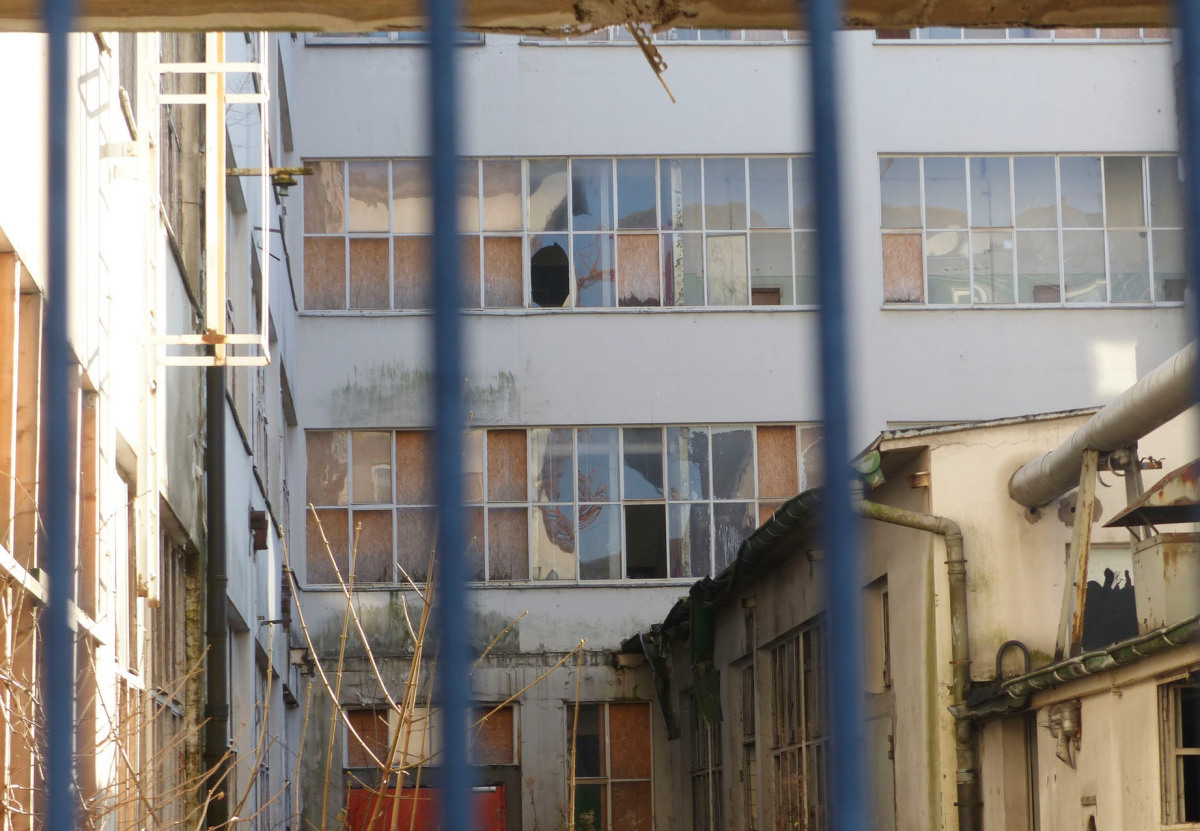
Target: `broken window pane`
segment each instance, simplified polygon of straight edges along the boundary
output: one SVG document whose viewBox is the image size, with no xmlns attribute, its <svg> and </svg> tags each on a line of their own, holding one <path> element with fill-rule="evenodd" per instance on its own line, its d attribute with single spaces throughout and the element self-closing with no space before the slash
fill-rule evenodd
<svg viewBox="0 0 1200 831">
<path fill-rule="evenodd" d="M 924 161 L 924 191 L 926 228 L 955 229 L 967 227 L 967 203 L 964 159 L 960 157 L 926 157 Z"/>
<path fill-rule="evenodd" d="M 531 160 L 528 164 L 528 213 L 529 231 L 566 231 L 568 226 L 567 203 L 567 162 L 563 160 Z"/>
<path fill-rule="evenodd" d="M 488 472 L 488 500 L 492 502 L 523 502 L 527 500 L 527 447 L 525 430 L 489 430 L 487 436 Z"/>
<path fill-rule="evenodd" d="M 710 574 L 711 532 L 710 504 L 669 505 L 669 541 L 670 577 L 702 577 Z"/>
<path fill-rule="evenodd" d="M 348 484 L 348 433 L 340 431 L 308 431 L 306 435 L 306 462 L 307 466 L 306 501 L 318 506 L 348 505 L 349 501 Z"/>
<path fill-rule="evenodd" d="M 483 501 L 484 489 L 483 485 L 484 455 L 483 444 L 484 430 L 468 430 L 464 438 L 463 453 L 463 498 L 466 503 L 478 503 Z"/>
<path fill-rule="evenodd" d="M 624 448 L 624 490 L 621 498 L 626 500 L 663 499 L 663 440 L 661 428 L 623 428 Z"/>
<path fill-rule="evenodd" d="M 430 270 L 430 238 L 425 236 L 393 237 L 394 277 L 394 309 L 427 309 L 432 307 L 432 284 Z"/>
<path fill-rule="evenodd" d="M 616 505 L 582 504 L 579 509 L 579 542 L 580 578 L 586 580 L 620 579 L 621 575 L 620 563 L 621 545 L 621 526 L 620 507 Z"/>
<path fill-rule="evenodd" d="M 387 238 L 350 238 L 349 243 L 349 309 L 388 309 L 390 301 L 389 271 L 390 267 L 390 246 Z"/>
<path fill-rule="evenodd" d="M 650 744 L 651 740 L 650 709 L 647 703 L 609 703 L 609 717 L 610 759 L 611 764 L 610 779 L 649 779 L 651 775 L 651 759 Z M 623 829 L 630 826 L 621 825 Z"/>
<path fill-rule="evenodd" d="M 688 159 L 661 159 L 659 167 L 661 208 L 660 223 L 663 230 L 702 230 L 702 213 L 701 166 L 700 159 Z"/>
<path fill-rule="evenodd" d="M 1018 231 L 1016 235 L 1018 286 L 1018 303 L 1056 303 L 1060 301 L 1059 290 L 1059 258 L 1058 233 L 1053 231 Z"/>
<path fill-rule="evenodd" d="M 799 492 L 799 486 L 796 448 L 796 428 L 789 425 L 782 426 L 761 426 L 757 428 L 759 496 L 790 498 Z"/>
<path fill-rule="evenodd" d="M 530 431 L 532 445 L 533 485 L 536 502 L 562 502 L 574 500 L 574 452 L 571 428 L 538 428 Z"/>
<path fill-rule="evenodd" d="M 491 308 L 518 308 L 523 306 L 523 262 L 522 241 L 521 237 L 485 237 L 483 241 L 485 306 Z"/>
<path fill-rule="evenodd" d="M 534 306 L 546 308 L 558 308 L 567 305 L 570 297 L 570 267 L 567 253 L 568 239 L 566 234 L 546 234 L 530 236 L 530 285 L 531 301 Z"/>
<path fill-rule="evenodd" d="M 687 234 L 678 233 L 664 235 L 663 263 L 665 296 L 664 306 L 703 306 L 705 302 L 703 256 L 703 236 L 699 234 Z"/>
<path fill-rule="evenodd" d="M 616 290 L 613 251 L 613 236 L 609 234 L 577 234 L 573 236 L 574 246 L 574 268 L 577 287 L 576 305 L 580 307 L 610 307 L 616 305 Z"/>
<path fill-rule="evenodd" d="M 529 576 L 528 551 L 528 512 L 525 507 L 518 508 L 488 509 L 488 564 L 489 570 L 488 579 L 494 581 L 527 580 Z"/>
<path fill-rule="evenodd" d="M 517 231 L 523 229 L 522 214 L 521 162 L 517 160 L 491 160 L 482 162 L 483 208 L 483 231 Z"/>
<path fill-rule="evenodd" d="M 613 226 L 613 163 L 611 159 L 573 159 L 571 163 L 571 176 L 572 186 L 571 199 L 573 219 L 572 231 L 598 231 L 611 230 Z"/>
<path fill-rule="evenodd" d="M 533 559 L 532 580 L 574 580 L 576 576 L 575 535 L 575 511 L 572 505 L 551 505 L 533 507 Z"/>
<path fill-rule="evenodd" d="M 919 303 L 923 302 L 925 296 L 922 239 L 920 234 L 884 234 L 882 238 L 883 258 L 884 302 Z"/>
<path fill-rule="evenodd" d="M 751 428 L 712 428 L 713 494 L 716 499 L 753 499 L 755 495 L 754 468 L 754 446 Z"/>
<path fill-rule="evenodd" d="M 340 233 L 345 231 L 345 190 L 343 161 L 319 161 L 308 163 L 313 169 L 313 175 L 304 177 L 304 233 Z"/>
<path fill-rule="evenodd" d="M 1147 244 L 1147 231 L 1108 231 L 1108 250 L 1113 302 L 1150 302 L 1150 281 Z"/>
<path fill-rule="evenodd" d="M 709 230 L 741 230 L 746 228 L 746 183 L 745 160 L 741 158 L 705 158 L 704 163 L 705 226 Z"/>
<path fill-rule="evenodd" d="M 709 437 L 706 428 L 686 427 L 666 427 L 668 478 L 668 495 L 671 500 L 709 499 Z"/>
<path fill-rule="evenodd" d="M 374 231 L 385 232 L 389 230 L 389 170 L 388 163 L 384 161 L 353 161 L 348 163 L 349 195 L 349 231 Z"/>
<path fill-rule="evenodd" d="M 816 247 L 816 233 L 809 231 L 797 231 L 794 236 L 795 241 L 794 254 L 794 265 L 796 281 L 796 303 L 800 305 L 816 305 L 818 301 Z M 920 259 L 918 250 L 918 269 Z"/>
<path fill-rule="evenodd" d="M 617 186 L 618 212 L 617 227 L 621 229 L 653 229 L 658 227 L 656 214 L 655 163 L 654 159 L 618 159 L 617 164 Z"/>
<path fill-rule="evenodd" d="M 578 472 L 579 502 L 619 502 L 618 437 L 618 428 L 580 428 L 577 432 L 579 474 Z"/>
<path fill-rule="evenodd" d="M 606 748 L 603 704 L 580 704 L 576 715 L 576 707 L 567 706 L 567 736 L 569 753 L 573 733 L 575 746 L 575 777 L 580 778 L 597 778 L 606 776 Z M 598 831 L 608 826 L 602 825 L 594 825 Z"/>
<path fill-rule="evenodd" d="M 1182 169 L 1178 156 L 1156 156 L 1149 159 L 1151 213 L 1152 223 L 1158 227 L 1183 227 Z"/>
<path fill-rule="evenodd" d="M 662 504 L 638 505 L 624 505 L 625 522 L 626 577 L 632 579 L 660 579 L 667 577 L 666 546 L 666 506 Z"/>
<path fill-rule="evenodd" d="M 708 306 L 743 306 L 748 305 L 746 246 L 746 235 L 734 236 L 711 236 L 706 238 L 707 250 Z"/>
<path fill-rule="evenodd" d="M 661 306 L 659 239 L 658 234 L 622 234 L 617 237 L 618 279 L 621 306 Z"/>
<path fill-rule="evenodd" d="M 338 570 L 345 576 L 348 570 L 349 558 L 349 511 L 342 509 L 317 509 L 315 513 L 311 510 L 306 511 L 306 539 L 307 543 L 306 560 L 306 578 L 308 584 L 336 584 Z"/>
<path fill-rule="evenodd" d="M 1060 183 L 1063 227 L 1103 227 L 1103 207 L 1101 203 L 1101 178 L 1100 161 L 1098 157 L 1063 156 L 1060 160 Z"/>
<path fill-rule="evenodd" d="M 481 308 L 480 289 L 480 251 L 481 237 L 477 236 L 460 236 L 460 299 L 464 308 Z"/>
<path fill-rule="evenodd" d="M 788 232 L 758 232 L 750 235 L 751 292 L 753 305 L 793 305 L 792 253 L 793 245 L 792 235 Z"/>
<path fill-rule="evenodd" d="M 1056 228 L 1058 224 L 1054 158 L 1046 156 L 1021 156 L 1013 158 L 1014 192 L 1016 211 L 1016 224 L 1020 227 L 1031 228 Z"/>
<path fill-rule="evenodd" d="M 1012 232 L 976 232 L 971 233 L 973 267 L 974 271 L 974 302 L 986 304 L 1014 302 L 1013 251 Z"/>
<path fill-rule="evenodd" d="M 969 161 L 971 204 L 971 227 L 1003 227 L 1012 226 L 1010 198 L 1009 158 L 1004 157 L 973 157 Z"/>
<path fill-rule="evenodd" d="M 1186 276 L 1184 270 L 1183 232 L 1170 230 L 1154 230 L 1153 236 L 1154 300 L 1159 301 L 1182 302 L 1184 298 L 1184 288 L 1186 284 Z"/>
<path fill-rule="evenodd" d="M 396 503 L 402 505 L 428 505 L 434 502 L 432 482 L 432 467 L 433 437 L 430 431 L 397 431 L 395 435 L 396 471 Z"/>
<path fill-rule="evenodd" d="M 433 552 L 436 534 L 436 510 L 432 508 L 402 508 L 396 510 L 397 561 L 402 571 L 400 580 L 405 581 L 405 576 L 415 582 L 423 582 L 427 579 L 430 557 Z"/>
<path fill-rule="evenodd" d="M 788 160 L 784 158 L 750 158 L 749 166 L 750 228 L 788 228 Z"/>
<path fill-rule="evenodd" d="M 805 489 L 819 487 L 823 483 L 822 466 L 823 431 L 820 426 L 813 426 L 800 428 L 800 447 L 802 466 L 804 474 L 803 480 Z"/>
<path fill-rule="evenodd" d="M 484 556 L 485 534 L 485 513 L 483 507 L 472 507 L 466 509 L 464 513 L 464 528 L 466 549 L 465 553 L 466 567 L 466 580 L 473 582 L 481 582 L 485 580 L 485 560 Z"/>
<path fill-rule="evenodd" d="M 793 227 L 797 229 L 815 229 L 816 220 L 815 199 L 815 173 L 811 156 L 800 156 L 791 158 L 792 192 L 792 205 Z"/>
<path fill-rule="evenodd" d="M 393 231 L 397 233 L 410 233 L 425 234 L 431 231 L 431 205 L 426 162 L 422 160 L 414 160 L 406 161 L 398 160 L 392 162 L 392 213 Z"/>
<path fill-rule="evenodd" d="M 393 530 L 392 526 L 393 512 L 389 510 L 354 511 L 352 533 L 354 561 L 354 583 L 393 582 Z M 342 574 L 348 582 L 349 574 Z"/>
<path fill-rule="evenodd" d="M 304 305 L 307 310 L 334 310 L 346 308 L 346 238 L 340 237 L 306 237 L 304 241 Z"/>
<path fill-rule="evenodd" d="M 918 228 L 922 226 L 920 206 L 920 163 L 918 158 L 904 158 L 882 157 L 880 161 L 881 213 L 882 228 Z M 812 213 L 815 219 L 815 203 Z"/>
<path fill-rule="evenodd" d="M 939 231 L 926 233 L 926 257 L 929 292 L 929 302 L 935 304 L 970 304 L 970 287 L 968 253 L 968 234 L 962 231 Z"/>
<path fill-rule="evenodd" d="M 1107 227 L 1135 227 L 1144 226 L 1142 163 L 1141 157 L 1111 157 L 1104 158 L 1105 202 Z"/>
<path fill-rule="evenodd" d="M 733 562 L 742 543 L 757 527 L 753 503 L 714 503 L 715 544 L 714 548 L 715 572 L 717 575 Z"/>
<path fill-rule="evenodd" d="M 352 437 L 353 471 L 353 504 L 370 504 L 391 503 L 391 432 L 353 432 Z"/>
<path fill-rule="evenodd" d="M 1100 231 L 1063 231 L 1063 243 L 1066 296 L 1066 302 L 1103 302 L 1107 296 L 1104 256 L 1104 234 Z M 1147 294 L 1150 286 L 1147 279 Z"/>
<path fill-rule="evenodd" d="M 459 231 L 465 233 L 477 232 L 480 226 L 479 215 L 479 166 L 477 160 L 465 159 L 461 161 L 458 204 Z"/>
</svg>

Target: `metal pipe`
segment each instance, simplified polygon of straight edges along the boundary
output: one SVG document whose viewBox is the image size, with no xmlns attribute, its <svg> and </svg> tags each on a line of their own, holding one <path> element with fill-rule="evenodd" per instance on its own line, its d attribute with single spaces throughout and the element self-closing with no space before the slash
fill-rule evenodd
<svg viewBox="0 0 1200 831">
<path fill-rule="evenodd" d="M 460 171 L 457 153 L 457 85 L 455 51 L 458 0 L 426 0 L 429 28 L 429 83 L 431 175 L 433 198 L 433 264 L 434 288 L 433 353 L 435 357 L 435 484 L 439 518 L 436 607 L 439 637 L 437 688 L 443 732 L 442 747 L 445 783 L 441 827 L 457 831 L 471 828 L 471 783 L 468 757 L 467 718 L 470 677 L 467 636 L 471 614 L 467 604 L 464 519 L 462 494 L 463 442 L 465 423 L 460 295 L 459 242 L 457 236 L 457 196 Z"/>
<path fill-rule="evenodd" d="M 967 607 L 966 563 L 961 526 L 949 519 L 864 500 L 858 503 L 858 512 L 866 518 L 900 526 L 926 531 L 944 537 L 949 584 L 949 607 L 951 627 L 951 660 L 953 675 L 952 697 L 955 706 L 963 704 L 970 687 L 970 652 Z M 979 831 L 982 827 L 982 803 L 978 764 L 977 736 L 974 724 L 968 719 L 956 717 L 955 734 L 957 767 L 956 776 L 959 831 Z"/>
<path fill-rule="evenodd" d="M 45 554 L 44 564 L 49 581 L 49 601 L 41 626 L 45 651 L 41 664 L 41 691 L 43 699 L 46 801 L 46 828 L 65 829 L 75 828 L 75 802 L 72 752 L 74 744 L 75 646 L 69 620 L 74 580 L 74 547 L 76 479 L 71 450 L 75 444 L 70 416 L 72 387 L 76 369 L 68 334 L 68 308 L 72 296 L 69 266 L 69 218 L 72 201 L 68 185 L 69 103 L 71 99 L 69 33 L 75 22 L 74 0 L 46 0 L 42 10 L 48 37 L 47 200 L 47 296 L 43 335 L 45 343 L 42 410 L 42 448 L 45 452 L 39 504 L 42 513 Z"/>
<path fill-rule="evenodd" d="M 208 650 L 206 668 L 206 712 L 204 756 L 209 796 L 206 818 L 208 828 L 224 827 L 228 820 L 230 783 L 224 774 L 228 759 L 230 702 L 229 697 L 228 656 L 226 517 L 226 405 L 225 400 L 226 370 L 225 366 L 211 366 L 206 369 L 206 408 L 207 430 L 206 469 L 207 554 L 206 573 L 206 637 Z"/>
<path fill-rule="evenodd" d="M 844 692 L 863 690 L 861 592 L 859 530 L 851 501 L 850 430 L 851 416 L 847 321 L 845 298 L 840 184 L 835 32 L 841 23 L 841 4 L 835 0 L 798 0 L 801 19 L 807 10 L 810 65 L 810 97 L 815 175 L 816 229 L 819 304 L 820 388 L 825 443 L 823 469 L 828 501 L 820 524 L 821 543 L 829 558 L 828 591 L 830 690 L 830 750 L 829 785 L 831 828 L 853 831 L 867 828 L 867 817 L 872 816 L 862 746 L 863 696 Z"/>
<path fill-rule="evenodd" d="M 1187 410 L 1193 402 L 1191 386 L 1197 369 L 1197 343 L 1192 342 L 1157 367 L 1093 416 L 1056 449 L 1024 465 L 1014 474 L 1009 483 L 1009 494 L 1014 501 L 1029 508 L 1040 508 L 1078 485 L 1084 450 L 1112 451 L 1128 447 L 1153 430 Z"/>
</svg>

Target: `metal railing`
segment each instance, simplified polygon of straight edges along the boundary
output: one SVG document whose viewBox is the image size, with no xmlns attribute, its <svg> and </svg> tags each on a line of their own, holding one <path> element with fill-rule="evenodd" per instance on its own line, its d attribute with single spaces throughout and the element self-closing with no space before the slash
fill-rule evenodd
<svg viewBox="0 0 1200 831">
<path fill-rule="evenodd" d="M 850 386 L 844 294 L 838 160 L 838 103 L 834 35 L 841 14 L 838 0 L 812 0 L 805 6 L 810 48 L 812 142 L 816 168 L 817 236 L 819 270 L 821 391 L 825 439 L 825 479 L 829 493 L 821 529 L 829 575 L 831 713 L 830 828 L 863 830 L 871 813 L 862 749 L 862 647 L 858 531 L 850 500 Z M 457 168 L 456 0 L 429 1 L 430 107 L 434 240 L 436 395 L 436 487 L 439 506 L 440 697 L 444 710 L 445 829 L 468 829 L 470 775 L 466 736 L 469 689 L 467 638 L 469 619 L 461 494 L 463 410 L 461 326 L 457 290 L 458 255 L 455 200 Z M 75 827 L 75 797 L 72 792 L 73 686 L 60 681 L 74 676 L 74 646 L 68 616 L 73 577 L 75 471 L 69 441 L 46 442 L 44 523 L 50 596 L 42 629 L 46 653 L 42 668 L 44 682 L 46 826 L 57 831 Z M 49 437 L 70 435 L 69 403 L 75 372 L 67 336 L 68 252 L 68 35 L 75 21 L 75 0 L 46 0 L 42 13 L 49 40 L 48 181 L 48 302 L 45 321 L 44 422 Z M 1200 113 L 1200 3 L 1177 0 L 1175 21 L 1182 37 L 1181 108 L 1189 228 L 1200 211 Z M 1195 297 L 1200 235 L 1187 235 L 1188 274 Z M 1200 304 L 1192 303 L 1192 315 L 1200 315 Z"/>
</svg>

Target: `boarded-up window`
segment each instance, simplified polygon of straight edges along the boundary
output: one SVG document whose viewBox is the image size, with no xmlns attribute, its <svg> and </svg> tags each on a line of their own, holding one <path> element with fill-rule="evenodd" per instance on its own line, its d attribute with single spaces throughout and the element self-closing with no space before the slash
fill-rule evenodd
<svg viewBox="0 0 1200 831">
<path fill-rule="evenodd" d="M 796 430 L 794 426 L 757 427 L 758 454 L 759 496 L 785 498 L 795 495 L 799 489 L 797 461 Z"/>
<path fill-rule="evenodd" d="M 512 765 L 517 763 L 517 730 L 515 708 L 509 704 L 494 711 L 490 706 L 476 709 L 476 718 L 479 722 L 476 727 L 473 751 L 475 765 Z"/>
<path fill-rule="evenodd" d="M 579 704 L 577 721 L 575 706 L 567 706 L 566 747 L 569 757 L 574 743 L 575 759 L 575 827 L 604 831 L 651 830 L 653 821 L 651 770 L 651 713 L 649 704 L 644 702 Z"/>
<path fill-rule="evenodd" d="M 528 499 L 527 482 L 527 449 L 526 432 L 522 430 L 489 430 L 488 435 L 488 500 L 498 502 L 522 502 Z"/>
<path fill-rule="evenodd" d="M 375 510 L 365 511 L 359 510 L 353 511 L 354 533 L 354 575 L 356 583 L 373 582 L 391 582 L 393 578 L 393 540 L 392 527 L 393 513 L 390 509 L 385 511 Z"/>
<path fill-rule="evenodd" d="M 883 236 L 884 302 L 920 303 L 924 301 L 924 284 L 922 250 L 922 242 L 920 234 L 889 234 Z"/>
<path fill-rule="evenodd" d="M 403 505 L 428 505 L 434 502 L 432 479 L 432 434 L 424 431 L 400 431 L 395 434 L 396 448 L 396 503 Z"/>
<path fill-rule="evenodd" d="M 339 571 L 343 579 L 347 577 L 349 562 L 349 516 L 345 509 L 317 509 L 315 513 L 311 510 L 306 513 L 307 565 L 307 579 L 310 584 L 337 584 Z"/>
<path fill-rule="evenodd" d="M 529 578 L 528 551 L 528 508 L 491 508 L 488 513 L 489 537 L 488 545 L 489 555 L 489 579 L 494 581 L 525 580 Z"/>
<path fill-rule="evenodd" d="M 386 763 L 389 744 L 388 711 L 382 708 L 368 708 L 366 709 L 347 709 L 346 719 L 351 729 L 346 731 L 346 764 L 347 768 L 377 767 L 375 759 Z"/>
<path fill-rule="evenodd" d="M 340 161 L 310 162 L 314 174 L 304 178 L 304 229 L 307 234 L 342 233 L 345 229 L 345 193 L 344 164 Z"/>
<path fill-rule="evenodd" d="M 432 305 L 432 287 L 430 273 L 430 238 L 423 236 L 405 236 L 393 238 L 394 258 L 394 309 L 429 309 Z"/>
<path fill-rule="evenodd" d="M 387 309 L 389 305 L 389 275 L 390 265 L 388 240 L 381 238 L 351 238 L 349 242 L 349 290 L 350 298 L 349 307 L 353 309 Z"/>
<path fill-rule="evenodd" d="M 346 308 L 346 241 L 343 236 L 333 237 L 307 237 L 304 244 L 304 304 L 306 309 L 335 310 Z"/>
<path fill-rule="evenodd" d="M 489 237 L 484 239 L 484 283 L 486 306 L 493 308 L 520 308 L 523 304 L 523 288 L 522 269 L 523 265 L 522 240 L 518 237 Z"/>
</svg>

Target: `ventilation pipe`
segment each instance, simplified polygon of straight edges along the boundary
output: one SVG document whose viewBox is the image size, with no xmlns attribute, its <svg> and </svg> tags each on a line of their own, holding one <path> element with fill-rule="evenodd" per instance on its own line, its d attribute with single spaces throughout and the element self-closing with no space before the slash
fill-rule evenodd
<svg viewBox="0 0 1200 831">
<path fill-rule="evenodd" d="M 966 574 L 963 535 L 960 526 L 953 520 L 863 500 L 858 502 L 858 511 L 863 517 L 895 525 L 926 531 L 942 536 L 945 540 L 949 582 L 949 601 L 953 681 L 952 694 L 954 705 L 965 703 L 970 683 L 970 654 L 968 634 Z M 967 719 L 956 718 L 955 735 L 957 768 L 956 775 L 959 831 L 982 831 L 982 800 L 977 758 L 977 739 L 975 725 Z"/>
<path fill-rule="evenodd" d="M 1056 449 L 1026 464 L 1015 473 L 1009 483 L 1009 494 L 1014 501 L 1028 508 L 1040 508 L 1078 485 L 1084 449 L 1110 452 L 1128 447 L 1144 436 L 1187 410 L 1193 402 L 1192 385 L 1196 370 L 1197 344 L 1192 342 L 1147 375 L 1098 412 Z"/>
</svg>

